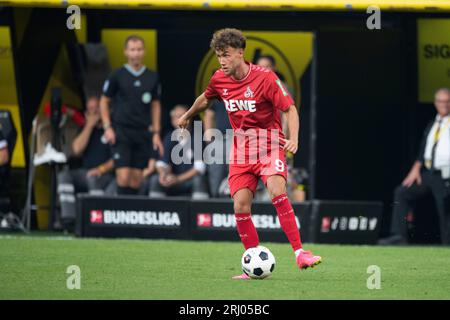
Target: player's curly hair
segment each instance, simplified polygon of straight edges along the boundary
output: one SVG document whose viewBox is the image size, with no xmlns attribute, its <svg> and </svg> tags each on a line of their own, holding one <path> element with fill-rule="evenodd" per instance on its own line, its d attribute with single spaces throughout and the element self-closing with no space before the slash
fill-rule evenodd
<svg viewBox="0 0 450 320">
<path fill-rule="evenodd" d="M 218 51 L 223 51 L 226 47 L 230 47 L 238 49 L 245 49 L 246 45 L 246 38 L 240 30 L 232 28 L 226 28 L 217 31 L 214 33 L 211 41 L 210 46 L 213 50 Z"/>
</svg>

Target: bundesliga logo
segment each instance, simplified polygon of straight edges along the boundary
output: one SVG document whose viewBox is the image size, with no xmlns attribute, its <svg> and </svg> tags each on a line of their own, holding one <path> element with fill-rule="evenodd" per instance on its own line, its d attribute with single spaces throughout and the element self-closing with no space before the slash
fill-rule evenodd
<svg viewBox="0 0 450 320">
<path fill-rule="evenodd" d="M 101 210 L 91 210 L 90 213 L 90 223 L 93 224 L 102 224 L 103 222 L 103 211 Z"/>
</svg>

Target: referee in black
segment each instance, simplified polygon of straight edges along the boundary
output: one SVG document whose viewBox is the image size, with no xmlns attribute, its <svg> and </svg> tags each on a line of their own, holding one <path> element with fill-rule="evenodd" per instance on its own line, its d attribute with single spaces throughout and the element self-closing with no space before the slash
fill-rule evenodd
<svg viewBox="0 0 450 320">
<path fill-rule="evenodd" d="M 162 155 L 163 149 L 160 136 L 161 110 L 160 98 L 161 94 L 161 87 L 158 74 L 147 69 L 143 64 L 145 52 L 144 40 L 135 34 L 126 38 L 124 49 L 124 53 L 127 59 L 127 64 L 112 73 L 105 83 L 103 89 L 103 93 L 100 104 L 102 119 L 105 131 L 104 138 L 111 144 L 116 174 L 116 179 L 118 187 L 118 194 L 137 194 L 143 179 L 142 171 L 147 165 L 150 158 L 157 158 L 157 152 Z"/>
</svg>

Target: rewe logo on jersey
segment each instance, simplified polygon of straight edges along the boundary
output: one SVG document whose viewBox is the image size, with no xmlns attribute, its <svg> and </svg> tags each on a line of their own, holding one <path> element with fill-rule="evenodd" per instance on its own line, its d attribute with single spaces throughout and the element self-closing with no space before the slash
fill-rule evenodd
<svg viewBox="0 0 450 320">
<path fill-rule="evenodd" d="M 256 110 L 256 100 L 236 100 L 230 99 L 232 100 L 223 100 L 227 111 L 232 112 L 241 111 L 239 110 L 244 111 L 255 112 Z"/>
</svg>

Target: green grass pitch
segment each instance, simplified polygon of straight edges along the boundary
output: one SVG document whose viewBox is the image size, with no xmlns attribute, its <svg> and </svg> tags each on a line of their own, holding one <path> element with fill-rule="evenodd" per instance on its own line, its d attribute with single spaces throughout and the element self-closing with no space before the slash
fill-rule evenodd
<svg viewBox="0 0 450 320">
<path fill-rule="evenodd" d="M 239 242 L 208 242 L 153 240 L 99 239 L 82 239 L 71 237 L 42 236 L 34 234 L 30 236 L 0 235 L 0 299 L 220 299 L 396 299 L 450 299 L 450 247 L 390 247 L 304 244 L 304 248 L 323 256 L 323 263 L 313 269 L 300 271 L 296 267 L 289 243 L 260 243 L 271 249 L 277 262 L 273 275 L 265 280 L 231 281 L 232 276 L 240 273 L 240 261 L 243 248 Z M 69 276 L 66 269 L 72 265 L 79 266 L 81 273 L 81 289 L 69 290 L 66 283 Z M 379 266 L 381 273 L 381 289 L 367 289 L 367 280 L 371 275 L 366 268 L 372 265 Z"/>
</svg>

